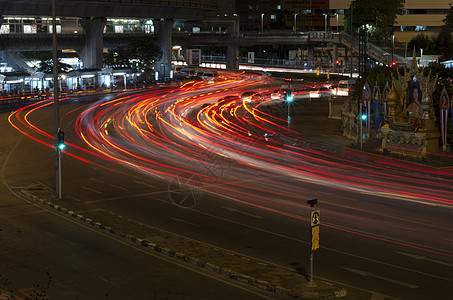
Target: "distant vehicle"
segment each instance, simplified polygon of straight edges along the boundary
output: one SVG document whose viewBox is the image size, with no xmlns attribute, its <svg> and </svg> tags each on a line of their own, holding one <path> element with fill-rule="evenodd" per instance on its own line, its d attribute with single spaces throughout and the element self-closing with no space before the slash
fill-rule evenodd
<svg viewBox="0 0 453 300">
<path fill-rule="evenodd" d="M 348 96 L 349 92 L 349 82 L 345 80 L 341 81 L 336 85 L 333 85 L 331 89 L 332 90 L 332 94 L 338 96 Z"/>
<path fill-rule="evenodd" d="M 308 91 L 309 97 L 310 99 L 315 98 L 321 98 L 321 94 L 319 92 L 317 87 L 311 87 Z"/>
<path fill-rule="evenodd" d="M 318 87 L 318 92 L 321 96 L 322 97 L 327 97 L 331 96 L 332 93 L 330 89 L 328 88 L 330 87 L 324 86 L 320 86 L 322 87 Z"/>
<path fill-rule="evenodd" d="M 198 74 L 197 73 L 196 69 L 193 67 L 185 67 L 181 69 L 180 68 L 179 75 L 180 75 L 187 78 L 193 77 Z"/>
<path fill-rule="evenodd" d="M 258 100 L 262 100 L 262 96 L 259 92 L 253 91 L 245 91 L 241 96 L 244 102 L 251 102 L 252 100 L 256 101 Z"/>
<path fill-rule="evenodd" d="M 292 95 L 293 99 L 304 99 L 309 98 L 309 88 L 305 87 L 300 87 L 298 88 L 294 88 L 292 92 Z"/>
<path fill-rule="evenodd" d="M 219 76 L 218 72 L 214 71 L 203 71 L 202 75 L 199 75 L 201 78 L 211 83 L 215 82 L 214 81 L 214 78 Z"/>
<path fill-rule="evenodd" d="M 241 100 L 241 98 L 235 95 L 229 95 L 218 100 L 217 103 L 221 103 L 221 111 L 226 113 L 229 114 L 231 110 L 231 109 L 235 107 L 237 102 Z"/>
<path fill-rule="evenodd" d="M 272 100 L 279 100 L 284 97 L 285 92 L 283 90 L 279 89 L 276 90 L 272 92 L 271 92 L 270 96 Z"/>
</svg>

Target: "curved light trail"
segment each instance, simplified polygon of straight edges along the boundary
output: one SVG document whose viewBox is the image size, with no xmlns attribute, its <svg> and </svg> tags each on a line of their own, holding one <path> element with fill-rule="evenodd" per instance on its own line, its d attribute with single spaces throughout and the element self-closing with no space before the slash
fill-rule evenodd
<svg viewBox="0 0 453 300">
<path fill-rule="evenodd" d="M 433 177 L 431 173 L 414 174 L 411 169 L 401 165 L 370 164 L 346 159 L 305 146 L 301 136 L 287 128 L 286 117 L 280 117 L 287 110 L 286 103 L 270 99 L 271 88 L 263 88 L 272 79 L 263 75 L 225 73 L 214 83 L 194 81 L 182 85 L 158 87 L 140 92 L 124 94 L 70 111 L 67 116 L 78 115 L 73 127 L 81 141 L 68 144 L 65 153 L 87 162 L 92 161 L 92 155 L 117 162 L 139 172 L 171 182 L 177 176 L 212 194 L 304 220 L 307 209 L 306 200 L 317 193 L 312 190 L 313 186 L 364 195 L 394 199 L 444 207 L 448 209 L 453 208 L 453 176 L 445 172 L 441 177 Z M 40 142 L 53 147 L 52 135 L 40 129 L 30 121 L 30 114 L 53 103 L 49 99 L 18 110 L 9 116 L 10 124 L 23 133 Z M 240 97 L 244 90 L 259 90 L 265 97 L 248 101 Z M 341 230 L 352 231 L 347 228 L 327 223 L 322 224 Z M 453 251 L 445 252 L 432 249 L 430 251 L 453 257 Z M 352 230 L 356 233 L 367 237 L 371 235 Z M 392 242 L 400 244 L 395 236 Z"/>
</svg>

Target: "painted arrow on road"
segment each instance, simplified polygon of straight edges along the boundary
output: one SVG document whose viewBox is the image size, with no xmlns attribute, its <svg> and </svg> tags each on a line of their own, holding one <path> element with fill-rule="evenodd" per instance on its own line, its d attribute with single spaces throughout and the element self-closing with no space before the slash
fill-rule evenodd
<svg viewBox="0 0 453 300">
<path fill-rule="evenodd" d="M 374 274 L 370 272 L 354 269 L 349 268 L 345 267 L 341 267 L 344 269 L 352 272 L 362 276 L 372 277 L 387 281 L 392 283 L 407 287 L 413 289 L 418 288 L 418 286 L 400 281 L 387 278 Z"/>
<path fill-rule="evenodd" d="M 441 264 L 448 266 L 453 267 L 453 264 L 448 263 L 431 259 L 430 259 L 425 256 L 418 255 L 401 252 L 395 251 L 396 252 L 402 255 L 404 255 L 412 258 L 418 260 L 424 260 L 436 263 Z"/>
</svg>

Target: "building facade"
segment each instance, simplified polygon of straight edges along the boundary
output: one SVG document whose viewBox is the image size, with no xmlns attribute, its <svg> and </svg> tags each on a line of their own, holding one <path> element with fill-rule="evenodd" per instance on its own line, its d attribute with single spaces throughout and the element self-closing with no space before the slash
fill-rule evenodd
<svg viewBox="0 0 453 300">
<path fill-rule="evenodd" d="M 241 31 L 253 31 L 283 29 L 289 30 L 293 29 L 295 23 L 297 31 L 320 31 L 324 30 L 326 26 L 329 31 L 341 30 L 345 13 L 349 8 L 351 0 L 236 0 L 236 5 L 237 13 L 240 18 L 240 24 Z M 433 0 L 429 1 L 421 0 L 404 0 L 402 15 L 398 15 L 394 27 L 395 41 L 404 43 L 409 41 L 414 37 L 421 34 L 431 37 L 437 36 L 443 25 L 443 20 L 449 12 L 451 0 Z M 227 5 L 231 0 L 223 2 Z"/>
</svg>

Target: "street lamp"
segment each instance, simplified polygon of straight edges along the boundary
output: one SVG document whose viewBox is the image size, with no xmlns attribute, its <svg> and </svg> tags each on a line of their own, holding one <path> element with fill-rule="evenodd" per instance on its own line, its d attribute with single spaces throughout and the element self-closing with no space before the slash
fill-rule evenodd
<svg viewBox="0 0 453 300">
<path fill-rule="evenodd" d="M 339 17 L 338 13 L 335 13 L 336 18 L 337 30 L 337 34 L 339 31 L 339 23 L 338 19 Z"/>
<path fill-rule="evenodd" d="M 294 13 L 294 23 L 293 30 L 295 34 L 296 32 L 297 24 L 296 26 L 297 22 L 297 17 L 298 13 Z"/>
<path fill-rule="evenodd" d="M 420 60 L 420 66 L 422 66 L 422 59 L 423 53 L 423 49 L 420 49 L 421 53 Z"/>
<path fill-rule="evenodd" d="M 262 13 L 261 16 L 261 33 L 263 33 L 264 29 L 263 25 L 264 13 Z"/>
<path fill-rule="evenodd" d="M 393 33 L 392 36 L 392 58 L 391 63 L 393 67 L 394 61 L 394 47 L 395 37 Z"/>
<path fill-rule="evenodd" d="M 325 33 L 327 33 L 327 14 L 325 13 L 323 13 L 325 21 L 324 24 L 325 22 Z"/>
</svg>

